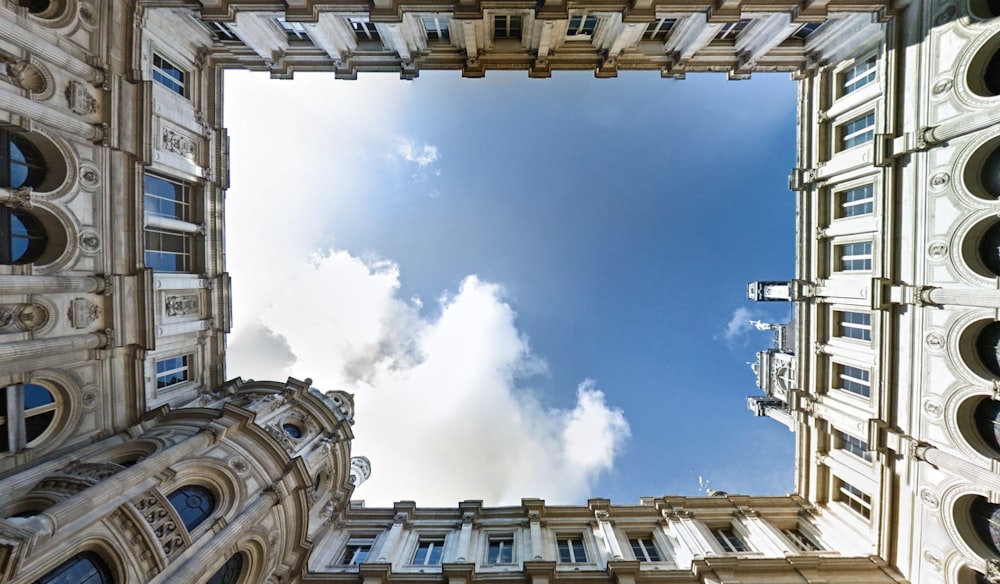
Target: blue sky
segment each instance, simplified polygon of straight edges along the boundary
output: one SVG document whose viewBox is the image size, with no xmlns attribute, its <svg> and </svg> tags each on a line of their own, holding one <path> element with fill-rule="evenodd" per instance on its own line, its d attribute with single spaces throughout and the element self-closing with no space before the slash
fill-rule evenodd
<svg viewBox="0 0 1000 584">
<path fill-rule="evenodd" d="M 230 337 L 230 375 L 257 378 L 312 377 L 317 388 L 353 391 L 358 405 L 354 452 L 372 458 L 373 478 L 355 494 L 375 505 L 410 498 L 421 504 L 453 505 L 462 499 L 485 499 L 488 504 L 517 502 L 522 496 L 572 504 L 596 496 L 633 504 L 641 495 L 697 495 L 700 475 L 715 489 L 751 494 L 782 494 L 793 490 L 793 435 L 777 423 L 751 417 L 744 396 L 757 392 L 747 362 L 770 342 L 769 334 L 749 329 L 748 319 L 784 320 L 788 304 L 755 305 L 744 297 L 748 280 L 793 277 L 794 199 L 786 180 L 794 161 L 795 84 L 785 75 L 761 75 L 738 83 L 717 75 L 692 75 L 685 81 L 662 79 L 655 73 L 623 73 L 616 80 L 597 80 L 589 73 L 556 72 L 550 80 L 531 80 L 522 72 L 489 72 L 484 80 L 462 79 L 457 72 L 425 72 L 412 83 L 388 75 L 362 74 L 358 81 L 334 81 L 331 75 L 299 74 L 294 81 L 272 81 L 261 75 L 232 71 L 227 75 L 225 121 L 231 136 L 232 184 L 227 196 L 228 267 L 233 276 L 234 330 Z"/>
</svg>

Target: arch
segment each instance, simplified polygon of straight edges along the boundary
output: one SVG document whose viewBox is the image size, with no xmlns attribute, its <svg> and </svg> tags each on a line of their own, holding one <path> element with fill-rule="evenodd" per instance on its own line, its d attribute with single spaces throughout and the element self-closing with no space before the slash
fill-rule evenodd
<svg viewBox="0 0 1000 584">
<path fill-rule="evenodd" d="M 66 180 L 69 173 L 66 153 L 48 137 L 38 132 L 25 132 L 0 128 L 0 186 L 11 188 L 27 187 L 44 194 L 59 188 Z"/>
<path fill-rule="evenodd" d="M 205 584 L 236 584 L 241 581 L 244 570 L 244 555 L 238 552 L 229 558 L 209 579 Z"/>
<path fill-rule="evenodd" d="M 989 19 L 1000 16 L 1000 0 L 970 0 L 969 5 L 969 12 L 974 16 L 980 19 Z"/>
<path fill-rule="evenodd" d="M 1000 322 L 995 321 L 983 325 L 975 336 L 975 346 L 976 354 L 980 363 L 993 378 L 1000 378 Z"/>
<path fill-rule="evenodd" d="M 993 36 L 987 39 L 971 58 L 966 73 L 966 82 L 971 92 L 980 97 L 992 98 L 1000 95 L 1000 34 L 993 34 Z"/>
<path fill-rule="evenodd" d="M 962 169 L 963 183 L 970 193 L 977 198 L 988 201 L 994 201 L 1000 198 L 1000 137 L 995 137 L 974 147 Z"/>
<path fill-rule="evenodd" d="M 115 580 L 110 567 L 98 553 L 91 551 L 82 551 L 71 557 L 55 568 L 36 580 L 34 584 L 54 584 L 66 582 L 85 582 L 89 584 L 113 584 Z"/>
<path fill-rule="evenodd" d="M 188 532 L 191 532 L 212 515 L 216 507 L 216 500 L 214 495 L 208 488 L 198 485 L 186 485 L 177 489 L 168 495 L 167 499 L 177 512 Z"/>
<path fill-rule="evenodd" d="M 45 253 L 48 243 L 48 239 L 44 226 L 34 215 L 25 210 L 2 206 L 0 210 L 0 264 L 15 265 L 32 264 L 41 258 Z"/>
<path fill-rule="evenodd" d="M 0 417 L 0 452 L 15 451 L 38 446 L 53 434 L 59 420 L 64 419 L 65 409 L 61 392 L 42 384 L 30 382 L 10 385 L 0 389 L 0 395 L 5 403 L 17 404 L 16 411 L 5 408 Z"/>
</svg>

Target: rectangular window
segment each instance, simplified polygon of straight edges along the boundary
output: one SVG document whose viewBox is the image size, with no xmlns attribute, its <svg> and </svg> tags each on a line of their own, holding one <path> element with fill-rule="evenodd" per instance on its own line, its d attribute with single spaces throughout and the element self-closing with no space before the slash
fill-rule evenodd
<svg viewBox="0 0 1000 584">
<path fill-rule="evenodd" d="M 368 556 L 374 543 L 374 538 L 351 538 L 345 547 L 344 553 L 339 564 L 344 566 L 353 565 L 357 565 L 364 562 Z"/>
<path fill-rule="evenodd" d="M 874 203 L 874 184 L 865 185 L 836 193 L 836 216 L 839 218 L 846 218 L 872 214 Z"/>
<path fill-rule="evenodd" d="M 857 62 L 839 74 L 840 81 L 841 96 L 849 94 L 875 81 L 876 77 L 876 56 L 873 55 Z"/>
<path fill-rule="evenodd" d="M 186 95 L 185 85 L 187 76 L 186 72 L 175 66 L 158 54 L 153 53 L 153 68 L 152 75 L 154 80 L 174 92 L 182 96 Z"/>
<path fill-rule="evenodd" d="M 412 564 L 416 565 L 431 566 L 441 565 L 442 561 L 442 555 L 444 546 L 445 538 L 443 537 L 420 537 Z"/>
<path fill-rule="evenodd" d="M 487 561 L 487 565 L 495 565 L 510 564 L 514 563 L 514 538 L 512 534 L 506 534 L 502 535 L 492 535 L 488 538 Z"/>
<path fill-rule="evenodd" d="M 185 221 L 191 221 L 189 188 L 185 183 L 166 179 L 155 175 L 144 174 L 144 195 L 145 213 L 152 215 Z"/>
<path fill-rule="evenodd" d="M 745 543 L 736 534 L 733 529 L 729 528 L 712 529 L 717 541 L 724 551 L 730 553 L 743 552 L 750 551 Z"/>
<path fill-rule="evenodd" d="M 871 313 L 865 313 L 841 311 L 837 311 L 838 321 L 838 337 L 846 338 L 864 341 L 871 341 Z"/>
<path fill-rule="evenodd" d="M 145 260 L 146 266 L 151 268 L 155 271 L 170 272 L 191 272 L 191 237 L 187 234 L 148 228 L 145 231 Z"/>
<path fill-rule="evenodd" d="M 644 38 L 648 40 L 665 40 L 668 36 L 671 29 L 676 23 L 676 19 L 672 18 L 659 18 L 654 22 L 650 23 L 645 31 Z"/>
<path fill-rule="evenodd" d="M 805 552 L 814 551 L 819 551 L 820 547 L 810 538 L 803 533 L 797 528 L 790 529 L 783 529 L 782 531 L 786 537 L 790 540 L 793 545 L 797 550 Z"/>
<path fill-rule="evenodd" d="M 381 42 L 380 36 L 374 23 L 369 22 L 362 18 L 350 18 L 349 21 L 358 41 L 363 42 Z"/>
<path fill-rule="evenodd" d="M 840 479 L 836 479 L 837 487 L 836 500 L 846 505 L 866 519 L 870 519 L 871 515 L 871 497 L 859 489 Z"/>
<path fill-rule="evenodd" d="M 866 461 L 871 462 L 872 458 L 867 442 L 850 435 L 844 432 L 836 431 L 836 448 L 846 451 Z"/>
<path fill-rule="evenodd" d="M 287 22 L 284 18 L 279 16 L 274 19 L 276 23 L 282 30 L 289 41 L 312 44 L 312 42 L 306 31 L 305 27 L 302 23 L 296 22 Z"/>
<path fill-rule="evenodd" d="M 586 16 L 578 15 L 570 18 L 567 34 L 568 40 L 589 40 L 594 33 L 598 24 L 598 18 L 594 16 Z"/>
<path fill-rule="evenodd" d="M 186 382 L 190 379 L 189 372 L 189 367 L 191 360 L 190 355 L 183 355 L 161 360 L 157 360 L 155 364 L 156 368 L 156 381 L 158 390 L 166 388 Z"/>
<path fill-rule="evenodd" d="M 792 33 L 791 38 L 794 38 L 804 40 L 814 33 L 823 23 L 819 22 L 809 22 L 801 25 L 796 31 Z"/>
<path fill-rule="evenodd" d="M 629 540 L 635 559 L 641 562 L 657 562 L 661 561 L 661 557 L 650 536 L 645 538 L 630 538 Z"/>
<path fill-rule="evenodd" d="M 741 20 L 724 24 L 714 38 L 717 40 L 734 40 L 751 21 L 751 19 L 741 19 Z"/>
<path fill-rule="evenodd" d="M 204 21 L 198 18 L 195 19 L 205 25 L 212 35 L 215 40 L 222 41 L 238 41 L 239 39 L 228 26 L 226 23 L 214 21 Z"/>
<path fill-rule="evenodd" d="M 836 388 L 867 398 L 869 398 L 871 393 L 870 386 L 870 370 L 847 365 L 835 364 Z"/>
<path fill-rule="evenodd" d="M 522 15 L 494 15 L 494 40 L 508 39 L 515 40 L 521 40 L 522 30 Z"/>
<path fill-rule="evenodd" d="M 582 538 L 580 537 L 557 538 L 557 544 L 560 563 L 585 563 L 588 561 Z"/>
<path fill-rule="evenodd" d="M 424 16 L 422 20 L 428 41 L 450 41 L 449 25 L 450 19 L 444 16 Z"/>
<path fill-rule="evenodd" d="M 874 112 L 872 112 L 852 120 L 846 123 L 839 128 L 841 151 L 865 144 L 873 140 L 874 136 L 875 116 Z"/>
<path fill-rule="evenodd" d="M 836 271 L 849 272 L 872 271 L 872 242 L 857 242 L 855 243 L 845 244 L 836 246 L 836 254 L 837 262 Z"/>
</svg>

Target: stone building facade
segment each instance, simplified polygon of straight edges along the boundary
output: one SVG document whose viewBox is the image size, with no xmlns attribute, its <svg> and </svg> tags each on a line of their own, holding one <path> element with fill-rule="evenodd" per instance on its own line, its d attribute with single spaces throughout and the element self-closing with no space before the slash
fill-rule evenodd
<svg viewBox="0 0 1000 584">
<path fill-rule="evenodd" d="M 742 582 L 1000 582 L 1000 440 L 997 431 L 1000 245 L 1000 7 L 995 0 L 656 1 L 382 0 L 356 4 L 324 1 L 6 0 L 0 3 L 0 508 L 0 582 L 332 582 L 378 584 L 393 582 Z M 758 71 L 787 71 L 800 81 L 798 156 L 790 181 L 798 206 L 796 279 L 751 287 L 753 297 L 794 301 L 794 323 L 776 329 L 776 348 L 757 364 L 758 383 L 768 396 L 751 404 L 796 431 L 797 494 L 773 497 L 715 496 L 645 498 L 637 505 L 612 505 L 604 498 L 565 508 L 526 498 L 519 507 L 488 508 L 469 500 L 449 509 L 427 509 L 402 501 L 392 509 L 366 509 L 349 496 L 370 471 L 368 460 L 350 455 L 352 404 L 349 394 L 315 391 L 308 380 L 281 383 L 228 381 L 223 367 L 231 290 L 224 263 L 224 194 L 228 181 L 228 139 L 220 117 L 225 68 L 260 70 L 282 79 L 300 71 L 327 71 L 348 80 L 361 72 L 391 72 L 412 79 L 422 70 L 452 69 L 474 78 L 496 69 L 519 69 L 538 78 L 560 69 L 585 69 L 610 78 L 620 70 L 654 70 L 666 77 L 721 71 L 738 80 Z"/>
</svg>

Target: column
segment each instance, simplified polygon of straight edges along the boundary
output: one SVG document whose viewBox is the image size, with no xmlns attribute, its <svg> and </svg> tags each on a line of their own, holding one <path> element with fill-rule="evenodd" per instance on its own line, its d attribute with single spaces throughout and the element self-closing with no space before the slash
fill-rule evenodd
<svg viewBox="0 0 1000 584">
<path fill-rule="evenodd" d="M 738 513 L 743 524 L 750 533 L 754 548 L 762 552 L 768 557 L 782 558 L 788 553 L 796 553 L 796 551 L 790 548 L 776 528 L 767 521 L 761 518 L 759 512 L 747 507 L 739 507 Z"/>
<path fill-rule="evenodd" d="M 105 82 L 104 72 L 95 68 L 67 53 L 57 46 L 44 42 L 40 42 L 38 35 L 30 29 L 20 25 L 9 18 L 0 19 L 0 35 L 9 40 L 25 48 L 45 61 L 64 71 L 82 78 L 95 85 Z"/>
<path fill-rule="evenodd" d="M 932 446 L 924 444 L 919 444 L 912 449 L 912 454 L 915 459 L 923 461 L 937 468 L 945 470 L 964 478 L 975 484 L 980 485 L 994 492 L 1000 492 L 1000 476 L 962 458 L 943 452 Z"/>
<path fill-rule="evenodd" d="M 9 92 L 3 91 L 0 94 L 0 109 L 5 109 L 13 113 L 62 131 L 75 135 L 94 142 L 101 141 L 106 135 L 103 127 L 89 123 L 75 116 L 52 109 L 45 105 Z"/>
<path fill-rule="evenodd" d="M 960 136 L 1000 124 L 1000 109 L 994 108 L 988 108 L 978 112 L 957 116 L 946 121 L 937 126 L 924 130 L 923 135 L 926 140 L 931 143 L 939 143 Z"/>
<path fill-rule="evenodd" d="M 244 539 L 251 528 L 264 520 L 271 511 L 280 501 L 280 496 L 275 487 L 263 491 L 242 513 L 224 528 L 221 532 L 214 535 L 203 535 L 199 541 L 204 543 L 194 552 L 191 548 L 182 554 L 183 561 L 177 560 L 149 582 L 155 584 L 170 582 L 197 582 L 204 579 L 209 566 L 221 566 L 233 549 Z"/>
<path fill-rule="evenodd" d="M 930 288 L 920 291 L 920 300 L 926 303 L 937 305 L 952 305 L 994 308 L 1000 308 L 1000 290 L 990 289 L 962 289 Z"/>
<path fill-rule="evenodd" d="M 460 533 L 455 562 L 458 563 L 468 562 L 468 558 L 471 540 L 471 533 L 475 513 L 468 511 L 463 513 Z"/>
<path fill-rule="evenodd" d="M 531 552 L 532 560 L 542 560 L 543 558 L 540 512 L 531 512 L 529 515 L 529 526 L 531 541 Z"/>
<path fill-rule="evenodd" d="M 607 511 L 601 510 L 595 511 L 595 516 L 598 522 L 598 526 L 605 542 L 606 551 L 613 560 L 619 560 L 623 559 L 623 554 L 618 541 L 615 535 L 614 530 Z"/>
<path fill-rule="evenodd" d="M 393 523 L 379 551 L 377 562 L 391 562 L 391 558 L 393 550 L 399 538 L 401 532 L 408 518 L 407 512 L 398 512 L 394 517 Z"/>
<path fill-rule="evenodd" d="M 29 340 L 0 344 L 0 363 L 19 361 L 35 357 L 68 353 L 80 350 L 95 349 L 107 347 L 110 340 L 107 334 L 103 332 L 97 332 L 68 336 Z"/>
<path fill-rule="evenodd" d="M 36 294 L 69 292 L 86 293 L 102 293 L 108 289 L 108 284 L 104 278 L 96 276 L 56 276 L 34 275 L 0 275 L 0 290 L 4 294 Z"/>
<path fill-rule="evenodd" d="M 663 514 L 669 528 L 679 541 L 680 545 L 675 551 L 677 555 L 676 559 L 678 566 L 683 569 L 689 569 L 692 560 L 696 557 L 703 557 L 709 554 L 715 554 L 714 549 L 705 537 L 691 513 L 684 509 L 674 509 L 663 510 Z"/>
</svg>

